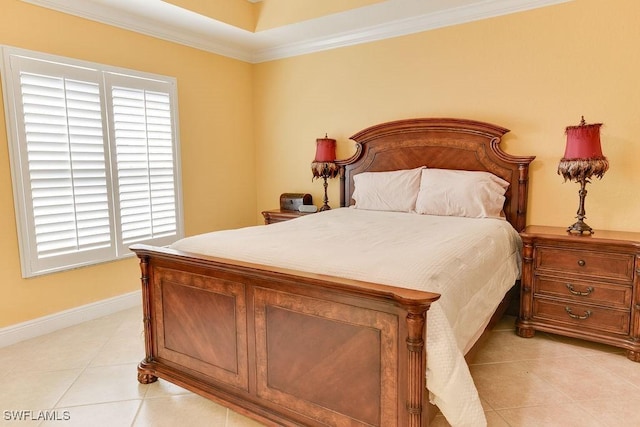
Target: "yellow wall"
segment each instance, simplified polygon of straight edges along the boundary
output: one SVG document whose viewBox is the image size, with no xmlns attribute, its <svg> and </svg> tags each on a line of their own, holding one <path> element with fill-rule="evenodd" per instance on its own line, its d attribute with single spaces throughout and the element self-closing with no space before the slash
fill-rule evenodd
<svg viewBox="0 0 640 427">
<path fill-rule="evenodd" d="M 487 121 L 512 129 L 503 141 L 504 149 L 513 155 L 537 155 L 531 169 L 528 223 L 565 226 L 573 223 L 578 204 L 578 184 L 564 182 L 556 173 L 557 164 L 564 151 L 564 127 L 579 124 L 581 114 L 589 122 L 603 122 L 602 132 L 603 150 L 611 165 L 604 178 L 589 185 L 586 203 L 587 223 L 596 229 L 615 229 L 639 231 L 640 201 L 637 192 L 640 176 L 637 165 L 640 158 L 640 48 L 640 3 L 635 0 L 610 0 L 604 5 L 601 0 L 576 0 L 563 4 L 382 41 L 259 64 L 255 68 L 256 136 L 259 209 L 276 208 L 279 194 L 286 191 L 310 192 L 318 206 L 322 200 L 322 184 L 317 181 L 312 183 L 309 164 L 315 154 L 315 139 L 325 135 L 338 139 L 338 154 L 345 158 L 353 152 L 353 142 L 347 138 L 365 127 L 385 121 L 413 117 L 460 117 Z M 338 179 L 330 182 L 329 205 L 338 206 Z"/>
<path fill-rule="evenodd" d="M 31 5 L 18 0 L 3 0 L 0 16 L 0 44 L 7 45 L 175 77 L 178 83 L 182 173 L 186 234 L 193 234 L 224 228 L 232 228 L 255 223 L 256 203 L 254 148 L 252 129 L 252 66 L 248 64 Z M 139 271 L 135 258 L 29 279 L 21 279 L 9 162 L 4 108 L 0 106 L 0 266 L 0 328 L 139 289 Z"/>
</svg>

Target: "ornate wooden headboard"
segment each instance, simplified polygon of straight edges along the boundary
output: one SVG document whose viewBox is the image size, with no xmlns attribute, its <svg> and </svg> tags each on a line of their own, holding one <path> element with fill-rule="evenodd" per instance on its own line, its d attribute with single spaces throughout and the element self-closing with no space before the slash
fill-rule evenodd
<svg viewBox="0 0 640 427">
<path fill-rule="evenodd" d="M 443 118 L 417 118 L 384 123 L 367 128 L 349 138 L 356 141 L 356 152 L 351 158 L 337 162 L 341 167 L 341 207 L 353 204 L 352 196 L 354 188 L 353 176 L 366 171 L 373 172 L 409 169 L 424 166 L 431 168 L 478 171 L 488 171 L 509 182 L 510 186 L 506 193 L 504 210 L 507 220 L 519 231 L 525 229 L 528 181 L 528 167 L 535 156 L 518 157 L 507 154 L 500 147 L 501 137 L 510 130 L 491 124 L 472 120 Z"/>
</svg>

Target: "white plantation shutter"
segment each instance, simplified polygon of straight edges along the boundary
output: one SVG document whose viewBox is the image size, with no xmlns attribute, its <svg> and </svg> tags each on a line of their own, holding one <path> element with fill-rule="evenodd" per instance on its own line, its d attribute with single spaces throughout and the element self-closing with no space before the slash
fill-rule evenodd
<svg viewBox="0 0 640 427">
<path fill-rule="evenodd" d="M 26 73 L 20 73 L 31 193 L 38 257 L 45 257 L 77 251 L 110 246 L 110 235 L 109 206 L 107 193 L 105 158 L 99 88 L 97 84 Z"/>
<path fill-rule="evenodd" d="M 170 85 L 164 82 L 150 81 L 141 82 L 122 75 L 109 75 L 106 80 L 107 86 L 111 94 L 109 105 L 112 134 L 112 138 L 115 143 L 115 163 L 117 171 L 119 216 L 122 242 L 125 246 L 136 242 L 145 241 L 160 245 L 169 243 L 175 239 L 178 228 L 175 170 L 174 131 L 172 124 Z"/>
<path fill-rule="evenodd" d="M 3 77 L 15 202 L 23 275 L 27 277 L 129 256 L 128 245 L 136 242 L 163 245 L 182 237 L 181 201 L 179 184 L 178 147 L 176 136 L 175 82 L 171 79 L 118 70 L 101 66 L 4 47 Z"/>
</svg>

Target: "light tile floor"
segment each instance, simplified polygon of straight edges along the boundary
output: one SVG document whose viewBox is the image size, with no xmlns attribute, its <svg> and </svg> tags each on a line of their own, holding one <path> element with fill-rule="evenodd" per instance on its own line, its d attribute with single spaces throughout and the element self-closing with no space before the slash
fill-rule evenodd
<svg viewBox="0 0 640 427">
<path fill-rule="evenodd" d="M 260 424 L 210 401 L 162 380 L 149 385 L 138 384 L 136 377 L 136 365 L 144 355 L 141 308 L 134 308 L 0 349 L 0 426 L 133 426 L 172 426 L 254 427 Z M 489 426 L 582 426 L 640 426 L 640 364 L 629 361 L 620 350 L 607 346 L 541 333 L 530 339 L 518 338 L 514 332 L 514 318 L 507 316 L 496 327 L 470 367 L 485 409 Z M 20 414 L 32 418 L 46 416 L 59 418 L 45 421 L 17 419 Z M 440 414 L 434 421 L 435 426 L 449 426 Z"/>
</svg>

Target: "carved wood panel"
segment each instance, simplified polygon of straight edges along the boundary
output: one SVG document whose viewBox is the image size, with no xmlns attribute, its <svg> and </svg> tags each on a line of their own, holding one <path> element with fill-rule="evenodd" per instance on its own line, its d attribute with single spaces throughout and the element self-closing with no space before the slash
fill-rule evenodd
<svg viewBox="0 0 640 427">
<path fill-rule="evenodd" d="M 330 425 L 363 425 L 384 426 L 397 424 L 398 402 L 397 397 L 398 317 L 390 314 L 267 289 L 255 289 L 255 312 L 257 375 L 257 392 L 260 397 Z"/>
<path fill-rule="evenodd" d="M 185 272 L 161 268 L 157 268 L 157 272 L 154 276 L 155 295 L 159 296 L 155 299 L 156 325 L 158 331 L 157 354 L 158 358 L 173 362 L 225 383 L 248 390 L 246 306 L 243 284 Z"/>
</svg>

